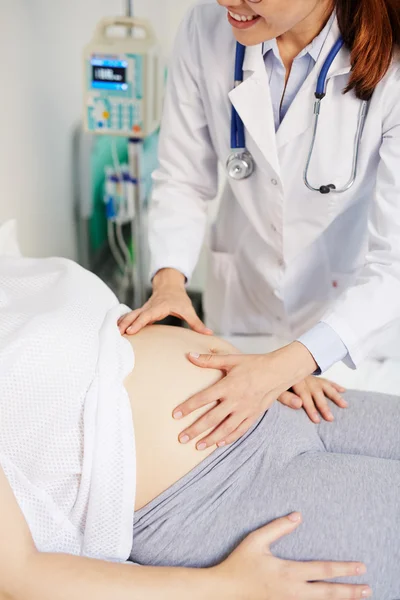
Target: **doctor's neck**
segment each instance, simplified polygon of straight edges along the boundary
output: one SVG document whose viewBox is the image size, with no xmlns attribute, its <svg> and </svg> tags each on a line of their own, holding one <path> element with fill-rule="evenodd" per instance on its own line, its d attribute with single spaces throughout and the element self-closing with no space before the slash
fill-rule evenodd
<svg viewBox="0 0 400 600">
<path fill-rule="evenodd" d="M 280 34 L 276 35 L 277 42 L 282 60 L 287 69 L 289 69 L 297 55 L 313 41 L 324 28 L 333 11 L 334 6 L 331 0 L 320 0 L 315 4 L 313 9 L 302 19 L 290 29 Z"/>
</svg>

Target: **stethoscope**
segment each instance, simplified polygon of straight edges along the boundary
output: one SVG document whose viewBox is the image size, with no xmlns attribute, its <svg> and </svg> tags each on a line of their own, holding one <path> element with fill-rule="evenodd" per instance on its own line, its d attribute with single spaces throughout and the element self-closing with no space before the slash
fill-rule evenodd
<svg viewBox="0 0 400 600">
<path fill-rule="evenodd" d="M 344 44 L 344 40 L 340 36 L 329 54 L 321 69 L 318 79 L 315 93 L 314 114 L 314 126 L 312 139 L 302 179 L 309 190 L 326 194 L 332 191 L 336 193 L 343 193 L 352 187 L 356 178 L 360 144 L 364 123 L 366 118 L 368 102 L 362 101 L 360 107 L 354 146 L 352 169 L 350 178 L 343 188 L 337 189 L 334 184 L 323 185 L 318 188 L 311 185 L 308 178 L 309 169 L 314 150 L 322 101 L 326 94 L 327 76 L 330 68 L 337 55 Z M 246 148 L 244 123 L 233 106 L 232 108 L 231 135 L 231 153 L 228 158 L 226 168 L 229 177 L 236 180 L 244 180 L 251 176 L 255 168 L 254 158 Z M 235 88 L 243 82 L 243 67 L 246 47 L 237 42 L 235 65 Z"/>
</svg>

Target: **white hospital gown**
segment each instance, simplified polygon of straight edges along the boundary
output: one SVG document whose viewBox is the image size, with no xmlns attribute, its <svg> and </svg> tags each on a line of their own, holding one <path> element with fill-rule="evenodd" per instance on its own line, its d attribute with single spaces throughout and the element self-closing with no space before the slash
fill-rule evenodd
<svg viewBox="0 0 400 600">
<path fill-rule="evenodd" d="M 97 277 L 70 261 L 63 259 L 0 258 L 0 463 L 29 525 L 36 546 L 40 551 L 68 553 L 124 562 L 130 554 L 133 523 L 135 484 L 134 434 L 129 399 L 123 385 L 124 378 L 133 368 L 134 359 L 130 344 L 120 336 L 116 321 L 126 310 L 107 287 Z"/>
</svg>

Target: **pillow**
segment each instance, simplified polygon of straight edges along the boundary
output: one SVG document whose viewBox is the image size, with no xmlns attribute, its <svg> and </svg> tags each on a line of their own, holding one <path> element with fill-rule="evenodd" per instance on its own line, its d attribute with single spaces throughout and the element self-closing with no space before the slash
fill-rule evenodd
<svg viewBox="0 0 400 600">
<path fill-rule="evenodd" d="M 15 219 L 11 219 L 4 222 L 0 224 L 0 257 L 21 257 L 21 252 L 18 244 L 17 235 L 17 224 Z"/>
</svg>

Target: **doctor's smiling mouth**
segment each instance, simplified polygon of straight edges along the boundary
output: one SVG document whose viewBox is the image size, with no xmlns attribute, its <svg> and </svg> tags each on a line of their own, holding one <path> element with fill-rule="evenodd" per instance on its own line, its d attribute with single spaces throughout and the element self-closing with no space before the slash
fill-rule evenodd
<svg viewBox="0 0 400 600">
<path fill-rule="evenodd" d="M 217 0 L 218 4 L 227 10 L 227 18 L 234 31 L 237 41 L 246 46 L 257 45 L 267 40 L 280 37 L 291 32 L 294 40 L 298 37 L 310 41 L 320 32 L 315 30 L 316 24 L 318 29 L 319 23 L 327 21 L 334 8 L 334 2 L 330 0 L 304 0 L 300 2 L 295 2 L 288 0 Z"/>
<path fill-rule="evenodd" d="M 227 7 L 227 14 L 229 23 L 235 28 L 241 30 L 253 28 L 262 18 L 261 16 L 253 12 L 249 12 L 248 10 L 243 10 L 243 8 L 247 9 L 246 5 L 238 8 L 231 6 L 223 0 L 217 0 L 220 5 Z"/>
<path fill-rule="evenodd" d="M 238 29 L 248 29 L 252 27 L 261 20 L 261 16 L 257 15 L 245 15 L 228 10 L 228 20 L 232 26 Z"/>
</svg>

